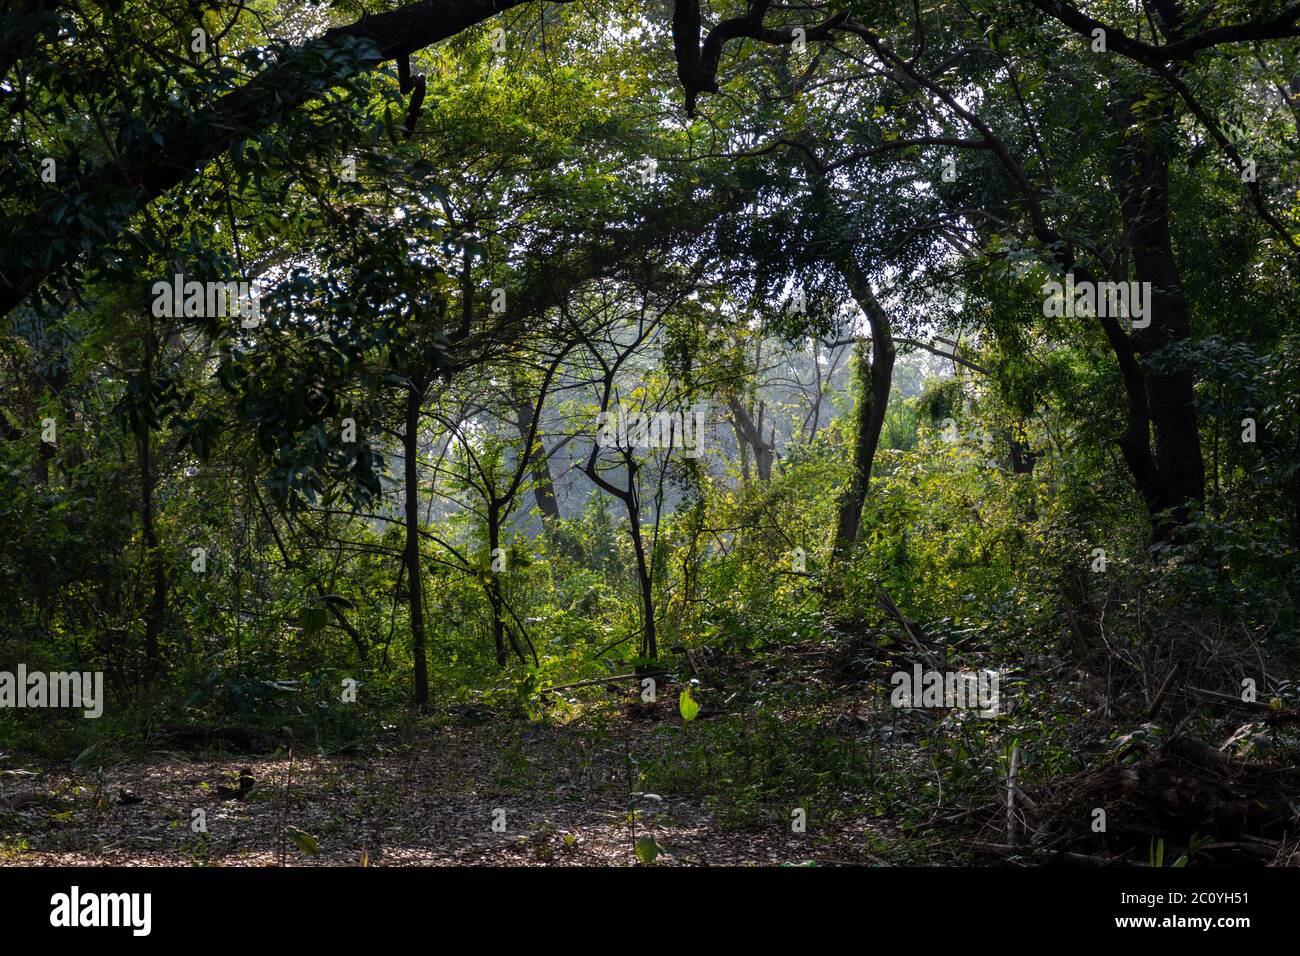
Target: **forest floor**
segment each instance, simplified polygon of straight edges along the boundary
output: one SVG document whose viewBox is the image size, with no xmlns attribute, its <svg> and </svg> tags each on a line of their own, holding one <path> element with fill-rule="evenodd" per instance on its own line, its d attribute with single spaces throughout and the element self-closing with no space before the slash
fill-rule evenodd
<svg viewBox="0 0 1300 956">
<path fill-rule="evenodd" d="M 891 707 L 877 638 L 809 640 L 760 658 L 697 654 L 689 663 L 701 709 L 691 723 L 682 719 L 678 685 L 666 681 L 653 704 L 642 703 L 631 681 L 562 691 L 528 718 L 464 704 L 344 743 L 254 731 L 262 742 L 226 752 L 173 731 L 152 734 L 123 751 L 61 761 L 0 754 L 0 865 L 428 866 L 433 865 L 874 865 L 972 863 L 1145 864 L 1158 839 L 1204 863 L 1299 864 L 1300 741 L 1287 712 L 1224 706 L 1215 717 L 1186 712 L 1167 734 L 1153 723 L 1105 721 L 1085 700 L 1103 693 L 1062 666 L 1035 662 L 1037 694 L 1019 688 L 1006 726 L 965 713 Z M 1014 781 L 1014 819 L 1008 819 L 1005 756 L 1017 745 L 1026 756 Z M 1092 826 L 1098 806 L 1106 810 L 1110 829 L 1101 835 Z M 1175 731 L 1196 722 L 1198 735 Z"/>
<path fill-rule="evenodd" d="M 364 858 L 369 865 L 636 865 L 636 840 L 653 836 L 659 865 L 760 865 L 882 862 L 867 849 L 881 838 L 867 823 L 849 821 L 814 839 L 778 825 L 739 827 L 722 825 L 703 799 L 628 793 L 626 748 L 651 747 L 650 728 L 629 720 L 625 736 L 597 742 L 582 729 L 535 725 L 514 734 L 510 746 L 492 746 L 498 727 L 441 727 L 422 741 L 392 742 L 369 756 L 251 757 L 202 758 L 176 752 L 156 752 L 148 762 L 133 761 L 92 773 L 26 770 L 3 787 L 19 805 L 4 814 L 8 838 L 0 862 L 7 865 L 361 865 Z M 219 795 L 218 788 L 237 789 L 237 777 L 246 768 L 256 783 L 243 798 Z M 280 834 L 288 826 L 312 835 L 315 852 L 310 854 Z M 201 810 L 208 835 L 192 832 L 195 810 Z"/>
</svg>

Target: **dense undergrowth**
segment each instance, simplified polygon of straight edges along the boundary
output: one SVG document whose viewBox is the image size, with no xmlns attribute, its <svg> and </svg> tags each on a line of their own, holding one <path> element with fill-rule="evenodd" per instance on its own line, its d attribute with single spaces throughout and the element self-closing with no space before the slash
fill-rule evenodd
<svg viewBox="0 0 1300 956">
<path fill-rule="evenodd" d="M 845 565 L 831 566 L 819 530 L 831 520 L 823 485 L 835 476 L 838 453 L 833 434 L 786 460 L 768 484 L 712 489 L 706 506 L 679 509 L 660 534 L 665 554 L 686 555 L 659 580 L 663 654 L 654 664 L 627 652 L 637 622 L 620 529 L 595 502 L 584 515 L 512 544 L 519 558 L 508 595 L 527 624 L 538 658 L 495 668 L 474 583 L 435 575 L 431 601 L 433 706 L 420 713 L 409 708 L 409 649 L 402 640 L 376 641 L 363 662 L 341 631 L 292 616 L 295 580 L 254 574 L 257 615 L 235 617 L 197 588 L 188 597 L 193 618 L 214 624 L 171 629 L 165 651 L 179 666 L 148 685 L 128 667 L 110 671 L 111 705 L 97 722 L 54 714 L 37 724 L 15 710 L 0 715 L 6 766 L 56 765 L 87 773 L 166 748 L 175 725 L 236 725 L 263 730 L 275 747 L 328 756 L 363 753 L 394 733 L 407 740 L 436 739 L 440 727 L 473 726 L 509 766 L 513 742 L 531 726 L 566 727 L 628 751 L 619 791 L 699 798 L 723 827 L 783 828 L 800 808 L 814 834 L 866 819 L 882 828 L 876 855 L 898 863 L 957 859 L 1006 840 L 1003 805 L 1012 760 L 1020 793 L 1048 793 L 1059 781 L 1112 764 L 1126 745 L 1188 733 L 1217 747 L 1250 718 L 1260 721 L 1232 744 L 1233 756 L 1284 764 L 1300 753 L 1294 724 L 1273 721 L 1300 708 L 1300 689 L 1285 679 L 1295 666 L 1294 568 L 1286 541 L 1241 540 L 1230 520 L 1200 519 L 1181 543 L 1152 552 L 1137 514 L 1115 501 L 1111 516 L 1086 506 L 1068 458 L 1046 457 L 1031 474 L 1012 474 L 988 440 L 947 441 L 913 410 L 913 433 L 882 455 L 863 541 Z M 991 668 L 1003 675 L 999 715 L 892 707 L 890 675 L 911 666 L 919 651 L 946 667 Z M 374 558 L 373 574 L 342 575 L 336 588 L 369 634 L 400 634 L 400 587 Z M 9 638 L 6 649 L 50 670 L 83 664 L 92 648 Z M 1259 716 L 1239 699 L 1247 679 L 1258 684 Z M 689 722 L 678 711 L 683 689 L 701 709 Z M 1185 834 L 1151 832 L 1174 848 L 1196 844 Z M 657 701 L 642 699 L 643 675 L 656 679 Z M 357 680 L 356 703 L 341 702 L 343 681 Z M 724 539 L 712 528 L 748 528 Z M 1093 546 L 1107 550 L 1103 571 Z M 526 788 L 526 763 L 514 783 Z"/>
</svg>

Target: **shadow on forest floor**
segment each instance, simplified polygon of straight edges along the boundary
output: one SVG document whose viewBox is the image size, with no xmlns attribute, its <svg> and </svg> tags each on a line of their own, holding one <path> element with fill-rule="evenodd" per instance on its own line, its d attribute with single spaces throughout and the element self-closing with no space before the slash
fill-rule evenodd
<svg viewBox="0 0 1300 956">
<path fill-rule="evenodd" d="M 1297 748 L 1290 708 L 1215 702 L 1216 714 L 1186 709 L 1166 729 L 1149 720 L 1104 720 L 1086 703 L 1089 681 L 1035 661 L 1037 693 L 1022 678 L 998 721 L 942 709 L 889 706 L 878 646 L 865 639 L 812 641 L 740 668 L 726 655 L 695 670 L 703 707 L 696 722 L 684 722 L 670 681 L 650 705 L 628 688 L 584 687 L 535 720 L 513 720 L 480 707 L 450 707 L 446 723 L 418 722 L 333 752 L 303 741 L 268 756 L 213 754 L 211 729 L 181 728 L 101 768 L 71 769 L 68 763 L 8 761 L 0 770 L 0 865 L 576 865 L 740 865 L 970 863 L 1145 865 L 1149 856 L 1195 864 L 1300 864 Z M 1065 724 L 1069 731 L 1048 737 L 1042 728 Z M 245 769 L 254 783 L 245 793 L 238 785 Z M 1108 820 L 1100 832 L 1095 823 L 1100 808 Z"/>
<path fill-rule="evenodd" d="M 865 846 L 878 838 L 863 824 L 848 823 L 814 840 L 780 825 L 738 828 L 721 825 L 702 798 L 636 794 L 629 802 L 623 739 L 596 741 L 581 729 L 530 724 L 504 745 L 483 740 L 494 728 L 443 727 L 419 742 L 391 746 L 371 756 L 253 758 L 248 756 L 211 759 L 158 750 L 150 763 L 132 762 L 97 773 L 44 772 L 4 786 L 11 809 L 0 814 L 8 834 L 5 865 L 276 865 L 281 858 L 281 828 L 292 827 L 311 835 L 317 851 L 310 855 L 286 838 L 283 859 L 286 865 L 360 865 L 364 855 L 372 865 L 635 865 L 635 840 L 654 837 L 658 865 L 773 865 L 806 861 L 868 863 L 875 860 Z M 257 783 L 244 799 L 221 795 L 218 789 L 232 790 L 245 767 Z M 208 834 L 192 832 L 196 811 L 201 811 Z M 649 727 L 632 726 L 633 737 L 646 739 Z M 815 850 L 833 844 L 833 854 Z"/>
</svg>

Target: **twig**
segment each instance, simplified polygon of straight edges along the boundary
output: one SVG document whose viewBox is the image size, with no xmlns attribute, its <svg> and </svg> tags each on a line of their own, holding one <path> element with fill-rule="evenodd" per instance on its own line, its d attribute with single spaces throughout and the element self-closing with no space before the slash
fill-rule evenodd
<svg viewBox="0 0 1300 956">
<path fill-rule="evenodd" d="M 1149 722 L 1157 715 L 1172 685 L 1174 679 L 1180 669 L 1181 662 L 1175 662 L 1169 673 L 1152 701 L 1146 713 L 1146 718 Z"/>
<path fill-rule="evenodd" d="M 1017 842 L 1017 832 L 1015 814 L 1015 800 L 1017 791 L 1016 782 L 1016 777 L 1019 764 L 1019 745 L 1014 743 L 1008 763 L 1008 769 L 1006 799 L 1007 841 L 1014 846 Z"/>
<path fill-rule="evenodd" d="M 589 679 L 567 684 L 550 686 L 542 689 L 541 693 L 553 692 L 568 689 L 610 683 L 621 680 L 638 677 L 637 673 L 630 673 L 628 674 L 616 675 L 608 677 Z"/>
</svg>

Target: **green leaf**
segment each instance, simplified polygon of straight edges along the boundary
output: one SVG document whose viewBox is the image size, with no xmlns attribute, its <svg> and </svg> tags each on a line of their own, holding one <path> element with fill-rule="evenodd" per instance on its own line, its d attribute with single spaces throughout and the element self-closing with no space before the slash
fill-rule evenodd
<svg viewBox="0 0 1300 956">
<path fill-rule="evenodd" d="M 318 844 L 316 838 L 311 835 L 292 826 L 288 826 L 285 831 L 286 835 L 300 850 L 308 855 L 313 856 L 317 855 L 318 851 Z"/>
<path fill-rule="evenodd" d="M 383 121 L 386 132 L 390 141 L 395 145 L 398 141 L 394 119 L 389 105 L 385 106 Z"/>
<path fill-rule="evenodd" d="M 689 687 L 683 689 L 679 697 L 679 710 L 684 721 L 689 722 L 695 718 L 699 711 L 699 706 L 692 696 Z"/>
<path fill-rule="evenodd" d="M 653 864 L 660 851 L 659 847 L 654 837 L 649 836 L 645 836 L 637 839 L 635 843 L 635 854 L 639 862 L 646 865 Z"/>
</svg>

